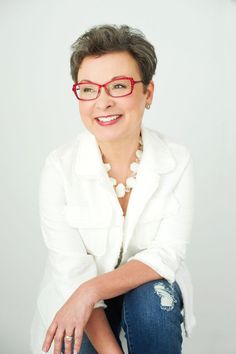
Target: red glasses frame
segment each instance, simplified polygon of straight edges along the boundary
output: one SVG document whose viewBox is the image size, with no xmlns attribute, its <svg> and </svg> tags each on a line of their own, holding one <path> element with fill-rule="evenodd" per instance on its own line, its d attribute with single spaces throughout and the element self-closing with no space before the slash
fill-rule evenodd
<svg viewBox="0 0 236 354">
<path fill-rule="evenodd" d="M 141 80 L 136 80 L 136 81 L 131 77 L 127 77 L 123 76 L 125 77 L 120 77 L 116 79 L 113 79 L 103 84 L 99 84 L 91 81 L 81 82 L 77 83 L 79 82 L 74 83 L 72 87 L 72 91 L 73 91 L 77 99 L 81 101 L 88 101 L 97 99 L 100 94 L 102 86 L 105 90 L 108 95 L 114 98 L 118 98 L 127 96 L 133 93 L 134 85 L 137 83 L 144 82 Z M 107 86 L 109 84 L 114 81 L 125 80 L 123 79 L 129 80 L 131 84 L 131 89 L 130 93 L 124 95 L 118 96 L 114 96 L 110 94 L 108 89 Z M 78 85 L 86 84 L 88 83 L 93 84 L 97 86 L 98 86 L 98 92 L 96 97 L 95 98 L 87 99 L 83 99 L 78 97 L 76 89 Z"/>
</svg>

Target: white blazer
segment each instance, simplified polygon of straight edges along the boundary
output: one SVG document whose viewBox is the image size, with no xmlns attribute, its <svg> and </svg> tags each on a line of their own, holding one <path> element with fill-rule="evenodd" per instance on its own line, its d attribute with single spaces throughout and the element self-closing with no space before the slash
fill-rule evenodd
<svg viewBox="0 0 236 354">
<path fill-rule="evenodd" d="M 39 193 L 39 203 L 42 234 L 48 250 L 48 259 L 43 280 L 40 287 L 35 314 L 31 329 L 31 351 L 36 354 L 42 353 L 41 348 L 46 331 L 56 312 L 79 285 L 97 275 L 114 270 L 118 260 L 121 248 L 123 247 L 121 265 L 133 259 L 138 260 L 148 265 L 171 283 L 177 281 L 183 294 L 184 306 L 184 324 L 186 336 L 190 336 L 191 330 L 196 321 L 193 312 L 193 294 L 190 276 L 184 261 L 192 226 L 193 206 L 193 172 L 192 161 L 189 149 L 158 132 L 142 126 L 143 153 L 136 179 L 136 185 L 131 193 L 125 218 L 102 161 L 100 150 L 94 136 L 88 131 L 79 134 L 75 139 L 51 152 L 47 158 L 41 174 Z M 94 306 L 106 306 L 102 300 Z"/>
</svg>

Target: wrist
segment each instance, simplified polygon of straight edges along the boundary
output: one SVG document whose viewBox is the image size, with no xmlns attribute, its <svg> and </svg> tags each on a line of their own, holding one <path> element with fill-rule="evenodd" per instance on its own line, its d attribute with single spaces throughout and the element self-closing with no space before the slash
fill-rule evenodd
<svg viewBox="0 0 236 354">
<path fill-rule="evenodd" d="M 92 280 L 93 279 L 89 280 L 80 285 L 80 286 L 78 289 L 79 292 L 83 294 L 85 294 L 86 298 L 90 300 L 88 301 L 94 306 L 100 299 L 97 290 L 92 281 Z"/>
</svg>

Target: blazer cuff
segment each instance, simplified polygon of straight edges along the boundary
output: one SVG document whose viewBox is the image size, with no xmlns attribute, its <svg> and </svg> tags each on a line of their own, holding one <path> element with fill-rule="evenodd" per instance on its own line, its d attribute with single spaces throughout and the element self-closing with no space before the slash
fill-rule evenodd
<svg viewBox="0 0 236 354">
<path fill-rule="evenodd" d="M 107 308 L 107 306 L 103 300 L 101 300 L 97 302 L 94 306 L 94 308 L 99 308 L 100 307 Z"/>
<path fill-rule="evenodd" d="M 173 283 L 175 280 L 175 272 L 167 265 L 161 260 L 155 252 L 150 252 L 149 250 L 147 251 L 142 251 L 139 253 L 128 259 L 127 262 L 131 260 L 137 260 L 142 262 L 147 265 L 155 271 L 161 276 L 166 279 L 169 283 Z"/>
</svg>

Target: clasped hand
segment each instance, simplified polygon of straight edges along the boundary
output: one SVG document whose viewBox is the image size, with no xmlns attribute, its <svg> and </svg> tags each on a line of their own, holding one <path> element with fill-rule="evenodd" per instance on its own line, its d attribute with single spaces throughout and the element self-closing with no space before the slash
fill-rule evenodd
<svg viewBox="0 0 236 354">
<path fill-rule="evenodd" d="M 56 314 L 52 322 L 47 331 L 45 339 L 43 345 L 43 351 L 48 352 L 54 339 L 54 354 L 61 354 L 62 350 L 63 342 L 65 343 L 65 354 L 72 354 L 72 336 L 74 341 L 74 353 L 78 353 L 80 349 L 82 341 L 84 329 L 87 323 L 94 308 L 95 301 L 94 300 L 94 294 L 81 287 L 76 290 L 67 301 Z"/>
</svg>

